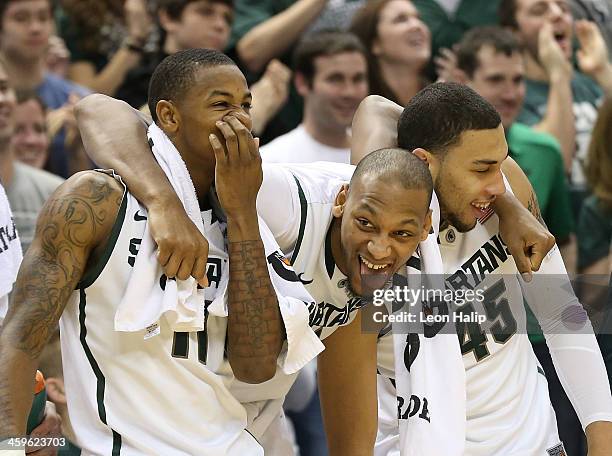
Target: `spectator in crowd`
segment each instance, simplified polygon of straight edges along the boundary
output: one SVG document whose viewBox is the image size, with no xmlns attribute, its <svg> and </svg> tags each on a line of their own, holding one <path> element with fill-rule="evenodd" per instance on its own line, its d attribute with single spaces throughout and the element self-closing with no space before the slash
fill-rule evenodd
<svg viewBox="0 0 612 456">
<path fill-rule="evenodd" d="M 291 64 L 291 58 L 293 50 L 300 37 L 319 30 L 346 30 L 349 26 L 352 15 L 357 8 L 364 4 L 366 0 L 235 0 L 235 19 L 229 49 L 230 54 L 234 53 L 246 71 L 249 82 L 257 80 L 258 76 L 272 59 L 277 58 L 287 65 Z M 278 114 L 273 118 L 265 132 L 261 132 L 262 144 L 295 128 L 301 122 L 302 102 L 296 91 L 291 88 L 288 102 Z"/>
<path fill-rule="evenodd" d="M 357 37 L 352 34 L 344 32 L 318 32 L 307 37 L 299 43 L 295 51 L 294 59 L 295 85 L 299 94 L 304 98 L 303 121 L 297 128 L 279 137 L 261 148 L 262 160 L 272 162 L 298 162 L 330 161 L 344 163 L 350 163 L 350 136 L 349 129 L 355 112 L 359 104 L 368 94 L 368 74 L 365 48 Z"/>
<path fill-rule="evenodd" d="M 75 100 L 89 92 L 84 88 L 47 72 L 46 52 L 53 27 L 50 0 L 31 0 L 26 2 L 17 0 L 1 0 L 0 5 L 0 52 L 12 85 L 18 91 L 35 90 L 49 109 L 64 108 L 63 112 L 70 113 Z M 70 174 L 69 153 L 65 147 L 66 131 L 58 128 L 58 133 L 53 138 L 49 161 L 49 169 L 55 174 L 66 177 Z M 62 115 L 62 120 L 69 122 L 69 118 Z M 71 94 L 73 98 L 69 101 Z"/>
<path fill-rule="evenodd" d="M 539 207 L 548 228 L 555 237 L 566 262 L 574 260 L 575 241 L 573 231 L 571 208 L 561 152 L 557 141 L 548 134 L 536 131 L 516 121 L 525 99 L 524 63 L 520 46 L 512 32 L 497 26 L 487 26 L 473 29 L 466 33 L 457 47 L 457 63 L 466 84 L 475 90 L 495 107 L 500 115 L 505 132 L 510 155 L 524 171 L 533 187 L 538 200 L 530 202 L 531 207 Z M 526 305 L 527 319 L 527 328 L 534 351 L 546 373 L 551 400 L 556 412 L 559 434 L 569 454 L 583 454 L 583 435 L 579 420 L 556 374 L 543 334 L 531 309 Z"/>
<path fill-rule="evenodd" d="M 418 12 L 410 0 L 373 0 L 366 3 L 355 15 L 350 29 L 362 40 L 367 50 L 371 94 L 380 95 L 403 106 L 407 104 L 412 97 L 428 83 L 423 73 L 431 55 L 431 37 L 427 26 L 420 20 Z"/>
<path fill-rule="evenodd" d="M 193 48 L 207 48 L 222 51 L 227 47 L 234 16 L 233 0 L 158 0 L 158 19 L 165 36 L 162 46 L 162 51 L 159 56 L 159 62 L 169 55 L 181 50 Z M 253 121 L 253 132 L 261 133 L 270 119 L 278 112 L 287 99 L 291 73 L 289 69 L 279 61 L 274 59 L 267 65 L 266 70 L 260 80 L 250 86 L 253 98 L 253 107 L 251 114 Z M 156 65 L 152 65 L 149 70 L 151 75 Z M 142 95 L 146 101 L 147 93 L 144 92 Z"/>
<path fill-rule="evenodd" d="M 16 107 L 15 94 L 11 91 L 11 113 L 12 118 L 10 140 L 7 146 L 0 150 L 0 179 L 4 185 L 7 196 L 12 209 L 14 220 L 20 238 L 22 250 L 25 254 L 32 241 L 39 212 L 47 199 L 64 180 L 43 170 L 41 166 L 31 166 L 17 159 L 18 155 L 25 156 L 32 163 L 39 165 L 44 162 L 49 141 L 46 137 L 43 109 L 38 99 L 34 96 Z"/>
<path fill-rule="evenodd" d="M 567 0 L 501 0 L 499 14 L 501 25 L 511 28 L 523 44 L 526 69 L 527 95 L 519 120 L 537 129 L 552 134 L 560 143 L 566 169 L 570 174 L 570 189 L 572 193 L 574 215 L 586 194 L 586 185 L 583 169 L 583 165 L 602 94 L 612 95 L 612 66 L 609 61 L 605 43 L 596 25 L 586 21 L 577 21 L 575 26 L 580 49 L 576 53 L 579 71 L 574 71 L 571 64 L 574 21 Z"/>
<path fill-rule="evenodd" d="M 15 109 L 15 131 L 11 138 L 11 147 L 15 159 L 20 162 L 38 169 L 43 169 L 47 163 L 48 153 L 48 149 L 50 144 L 46 122 L 46 109 L 41 99 L 33 92 L 22 92 L 17 94 L 17 105 Z"/>
<path fill-rule="evenodd" d="M 96 92 L 112 95 L 116 94 L 121 98 L 133 90 L 138 90 L 138 85 L 147 83 L 129 73 L 157 51 L 159 36 L 153 32 L 153 22 L 145 0 L 62 0 L 61 4 L 63 13 L 58 20 L 59 29 L 69 48 L 71 55 L 71 63 L 68 70 L 69 79 Z"/>
</svg>

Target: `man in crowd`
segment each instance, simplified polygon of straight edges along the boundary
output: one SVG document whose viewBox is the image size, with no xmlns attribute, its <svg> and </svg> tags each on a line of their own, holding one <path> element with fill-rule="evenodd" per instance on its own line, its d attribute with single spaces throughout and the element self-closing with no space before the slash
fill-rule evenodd
<svg viewBox="0 0 612 456">
<path fill-rule="evenodd" d="M 353 116 L 359 104 L 368 93 L 367 65 L 364 48 L 357 37 L 345 32 L 321 32 L 310 35 L 297 45 L 294 56 L 295 87 L 304 100 L 303 122 L 295 129 L 277 138 L 261 148 L 262 158 L 265 162 L 304 163 L 318 161 L 329 161 L 343 163 L 350 163 L 350 128 Z"/>
</svg>

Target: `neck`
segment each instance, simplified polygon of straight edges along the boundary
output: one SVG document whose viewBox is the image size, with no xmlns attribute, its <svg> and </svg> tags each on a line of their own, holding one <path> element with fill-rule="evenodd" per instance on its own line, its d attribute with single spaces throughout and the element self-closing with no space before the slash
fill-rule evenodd
<svg viewBox="0 0 612 456">
<path fill-rule="evenodd" d="M 532 54 L 531 52 L 525 50 L 524 54 L 525 68 L 525 77 L 528 79 L 538 81 L 548 81 L 548 76 L 545 70 Z"/>
<path fill-rule="evenodd" d="M 14 156 L 12 152 L 8 146 L 8 142 L 4 141 L 0 143 L 0 180 L 5 188 L 7 188 L 11 185 L 14 173 Z"/>
<path fill-rule="evenodd" d="M 403 106 L 407 105 L 410 100 L 422 89 L 423 83 L 420 69 L 415 68 L 402 63 L 389 61 L 382 59 L 379 61 L 380 69 L 380 73 L 382 78 L 396 96 L 398 101 Z"/>
<path fill-rule="evenodd" d="M 320 143 L 330 147 L 341 148 L 350 148 L 350 136 L 346 127 L 335 124 L 323 124 L 313 113 L 309 113 L 307 108 L 305 109 L 304 118 L 302 124 L 310 136 Z"/>
<path fill-rule="evenodd" d="M 345 262 L 345 258 L 343 252 L 341 241 L 341 218 L 334 217 L 331 223 L 330 230 L 331 228 L 331 246 L 332 256 L 337 267 L 344 275 L 348 275 L 347 268 Z"/>
<path fill-rule="evenodd" d="M 174 36 L 168 35 L 167 35 L 165 40 L 164 43 L 163 50 L 165 54 L 170 55 L 171 55 L 181 50 L 179 47 L 177 42 Z"/>
<path fill-rule="evenodd" d="M 11 53 L 1 52 L 4 59 L 4 65 L 13 89 L 20 90 L 33 90 L 41 84 L 44 78 L 45 72 L 45 64 L 44 59 L 28 60 L 9 54 Z"/>
</svg>

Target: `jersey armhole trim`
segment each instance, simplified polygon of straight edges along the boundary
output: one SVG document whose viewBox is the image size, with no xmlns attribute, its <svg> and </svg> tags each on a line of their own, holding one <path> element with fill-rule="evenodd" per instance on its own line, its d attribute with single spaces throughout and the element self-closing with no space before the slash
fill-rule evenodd
<svg viewBox="0 0 612 456">
<path fill-rule="evenodd" d="M 94 283 L 102 272 L 109 260 L 117 241 L 124 221 L 127 208 L 128 195 L 126 190 L 124 190 L 123 198 L 108 240 L 100 257 L 96 263 L 84 274 L 82 280 L 77 284 L 76 289 L 88 288 Z"/>
<path fill-rule="evenodd" d="M 294 174 L 293 177 L 296 183 L 297 187 L 300 204 L 300 225 L 298 235 L 293 252 L 291 259 L 291 265 L 293 265 L 297 258 L 305 232 L 305 229 L 307 218 L 308 207 L 304 191 L 297 177 Z"/>
</svg>

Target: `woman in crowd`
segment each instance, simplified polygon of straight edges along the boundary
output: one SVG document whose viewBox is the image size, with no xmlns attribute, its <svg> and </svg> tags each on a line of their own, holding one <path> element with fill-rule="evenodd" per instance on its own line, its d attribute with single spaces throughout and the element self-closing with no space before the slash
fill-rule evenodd
<svg viewBox="0 0 612 456">
<path fill-rule="evenodd" d="M 431 37 L 427 26 L 421 21 L 414 5 L 409 0 L 370 0 L 354 16 L 350 30 L 362 40 L 368 52 L 368 61 L 371 93 L 383 96 L 403 106 L 419 91 L 429 83 L 424 74 L 431 55 Z"/>
<path fill-rule="evenodd" d="M 15 128 L 14 133 L 11 138 L 11 147 L 17 160 L 33 167 L 43 169 L 47 161 L 50 139 L 48 133 L 46 114 L 46 109 L 41 99 L 35 93 L 28 93 L 24 94 L 18 94 L 18 103 L 16 107 L 14 115 L 15 121 Z"/>
</svg>

